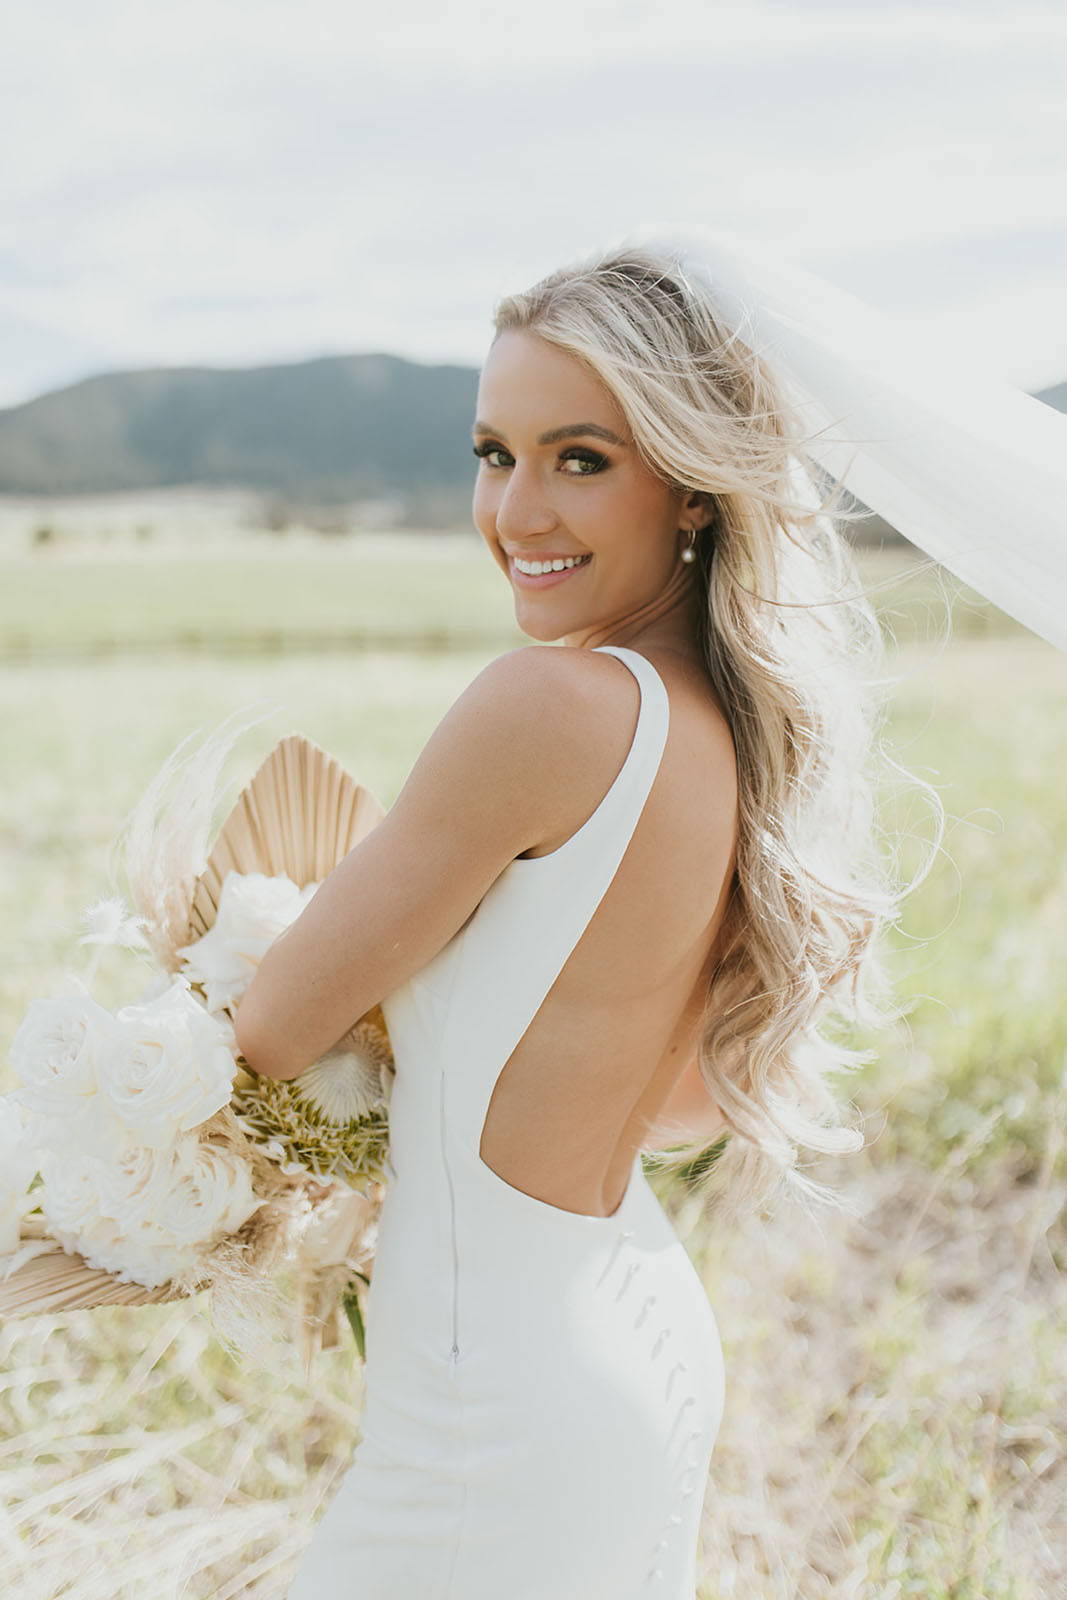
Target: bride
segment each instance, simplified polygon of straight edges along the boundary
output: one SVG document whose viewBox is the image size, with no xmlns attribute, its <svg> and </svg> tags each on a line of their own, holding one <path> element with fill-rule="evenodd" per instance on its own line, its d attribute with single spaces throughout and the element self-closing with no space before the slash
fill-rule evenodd
<svg viewBox="0 0 1067 1600">
<path fill-rule="evenodd" d="M 237 1042 L 254 1071 L 294 1079 L 376 1003 L 385 1013 L 398 1070 L 390 1110 L 392 1178 L 383 1208 L 368 1308 L 364 1408 L 356 1458 L 313 1536 L 292 1599 L 695 1600 L 702 1498 L 727 1390 L 716 1321 L 696 1272 L 645 1172 L 698 1156 L 707 1208 L 725 1222 L 779 1195 L 836 1201 L 798 1171 L 798 1152 L 861 1148 L 828 1087 L 831 1072 L 867 1059 L 826 1036 L 833 1017 L 884 1022 L 880 937 L 907 893 L 873 849 L 882 636 L 824 487 L 829 473 L 956 572 L 1062 644 L 1062 556 L 1049 509 L 1014 528 L 1012 575 L 990 559 L 989 528 L 1004 509 L 1005 455 L 1030 463 L 1034 496 L 1064 475 L 1044 424 L 1009 391 L 922 385 L 930 370 L 849 297 L 701 234 L 644 235 L 561 268 L 498 305 L 474 417 L 474 520 L 532 644 L 493 660 L 461 695 L 425 746 L 391 812 L 340 864 L 265 958 L 237 1013 Z"/>
</svg>

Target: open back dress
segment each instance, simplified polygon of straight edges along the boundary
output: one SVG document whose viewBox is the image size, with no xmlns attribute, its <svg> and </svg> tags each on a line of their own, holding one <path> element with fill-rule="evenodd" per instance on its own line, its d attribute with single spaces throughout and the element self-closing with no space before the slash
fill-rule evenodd
<svg viewBox="0 0 1067 1600">
<path fill-rule="evenodd" d="M 637 728 L 625 763 L 594 813 L 563 845 L 543 857 L 517 857 L 501 872 L 464 926 L 433 959 L 382 1002 L 397 1069 L 390 1104 L 390 1170 L 366 1306 L 366 1355 L 361 1433 L 352 1464 L 313 1534 L 289 1596 L 296 1600 L 693 1600 L 704 1489 L 725 1395 L 718 1326 L 698 1273 L 646 1178 L 638 1151 L 623 1199 L 608 1217 L 565 1210 L 507 1183 L 479 1155 L 483 1125 L 496 1081 L 561 972 L 620 866 L 660 765 L 670 719 L 664 680 L 645 656 L 627 647 L 602 645 L 633 671 L 641 688 Z"/>
</svg>

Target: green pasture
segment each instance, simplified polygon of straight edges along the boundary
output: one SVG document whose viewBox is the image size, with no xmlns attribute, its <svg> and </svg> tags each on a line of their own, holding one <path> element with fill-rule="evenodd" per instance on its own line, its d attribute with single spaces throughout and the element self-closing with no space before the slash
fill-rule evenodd
<svg viewBox="0 0 1067 1600">
<path fill-rule="evenodd" d="M 942 848 L 890 941 L 891 964 L 908 1016 L 860 1045 L 878 1058 L 833 1086 L 861 1115 L 868 1147 L 853 1158 L 802 1157 L 806 1174 L 836 1187 L 854 1211 L 777 1211 L 727 1234 L 710 1226 L 677 1180 L 660 1190 L 704 1279 L 722 1331 L 727 1371 L 727 1408 L 707 1488 L 700 1600 L 1044 1600 L 1057 1592 L 1067 1558 L 1062 1515 L 1067 1408 L 1063 1126 L 1067 1104 L 1067 785 L 1063 784 L 1067 659 L 947 577 L 907 576 L 916 557 L 873 552 L 862 564 L 892 639 L 893 708 L 884 735 L 893 760 L 937 789 L 947 816 Z M 0 570 L 0 1048 L 9 1040 L 29 1000 L 86 965 L 80 914 L 95 897 L 111 891 L 104 858 L 120 823 L 166 755 L 186 735 L 245 707 L 270 714 L 241 738 L 226 768 L 229 801 L 280 736 L 300 730 L 332 752 L 388 805 L 435 723 L 487 659 L 518 643 L 506 583 L 475 540 L 440 548 L 403 537 L 361 562 L 357 545 L 290 552 L 267 541 L 261 558 L 19 557 Z M 0 1521 L 13 1600 L 279 1599 L 319 1497 L 329 1492 L 358 1434 L 360 1375 L 350 1347 L 323 1355 L 311 1376 L 253 1370 L 219 1343 L 196 1303 L 0 1326 L 0 1447 L 6 1490 Z M 898 774 L 882 814 L 910 874 L 922 863 L 936 823 L 928 801 Z M 146 980 L 136 956 L 107 952 L 95 988 L 106 1005 L 129 998 Z"/>
<path fill-rule="evenodd" d="M 214 551 L 176 554 L 172 547 L 126 547 L 113 555 L 62 547 L 28 551 L 6 563 L 0 598 L 0 659 L 173 648 L 228 653 L 371 648 L 443 650 L 467 644 L 495 644 L 499 650 L 522 642 L 511 613 L 508 581 L 474 533 L 468 536 L 411 534 L 393 538 L 291 539 L 263 534 L 259 540 L 222 540 Z"/>
<path fill-rule="evenodd" d="M 152 546 L 97 550 L 59 546 L 23 550 L 0 563 L 0 661 L 157 650 L 164 647 L 229 654 L 377 648 L 400 650 L 501 649 L 524 642 L 514 623 L 508 582 L 476 534 L 286 539 L 264 534 L 257 540 L 223 541 L 210 553 L 199 547 L 185 555 Z M 863 553 L 863 575 L 893 637 L 901 641 L 937 637 L 951 618 L 954 637 L 1022 634 L 1021 627 L 943 570 L 937 580 L 922 557 L 909 546 L 888 546 Z"/>
</svg>

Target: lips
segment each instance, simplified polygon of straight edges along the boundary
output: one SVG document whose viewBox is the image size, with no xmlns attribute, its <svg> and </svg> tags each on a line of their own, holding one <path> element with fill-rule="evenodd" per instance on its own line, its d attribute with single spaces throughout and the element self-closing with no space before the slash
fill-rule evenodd
<svg viewBox="0 0 1067 1600">
<path fill-rule="evenodd" d="M 513 556 L 508 555 L 508 571 L 513 583 L 518 587 L 532 589 L 546 588 L 575 577 L 584 572 L 592 565 L 592 556 L 590 552 L 589 558 L 574 567 L 546 572 L 535 576 L 524 573 L 517 567 Z M 546 555 L 532 558 L 544 561 L 558 559 L 568 559 L 565 555 Z"/>
<path fill-rule="evenodd" d="M 508 560 L 520 559 L 530 562 L 551 562 L 557 560 L 580 560 L 591 552 L 553 551 L 546 552 L 542 551 L 528 555 L 520 551 L 511 551 L 505 550 Z"/>
</svg>

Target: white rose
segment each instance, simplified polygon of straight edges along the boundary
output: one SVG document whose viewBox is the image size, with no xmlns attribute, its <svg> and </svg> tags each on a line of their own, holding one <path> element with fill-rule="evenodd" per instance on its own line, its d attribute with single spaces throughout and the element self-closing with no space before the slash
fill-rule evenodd
<svg viewBox="0 0 1067 1600">
<path fill-rule="evenodd" d="M 73 1141 L 107 1150 L 113 1148 L 119 1137 L 110 1103 L 100 1092 L 100 1069 L 115 1044 L 115 1017 L 85 993 L 32 999 L 10 1045 L 10 1061 L 21 1085 L 11 1093 L 13 1099 L 36 1115 L 35 1134 L 42 1144 L 59 1147 Z"/>
<path fill-rule="evenodd" d="M 101 1221 L 102 1217 L 100 1179 L 107 1168 L 93 1156 L 71 1152 L 42 1151 L 40 1158 L 40 1171 L 44 1186 L 38 1192 L 41 1209 L 49 1232 L 68 1250 L 79 1250 L 79 1238 Z M 114 1223 L 108 1223 L 109 1228 L 114 1232 Z"/>
<path fill-rule="evenodd" d="M 165 1200 L 165 1210 L 158 1220 L 176 1240 L 184 1242 L 211 1242 L 238 1229 L 263 1202 L 253 1193 L 250 1166 L 231 1150 L 215 1145 L 186 1141 L 176 1152 Z"/>
<path fill-rule="evenodd" d="M 226 1030 L 192 993 L 187 978 L 179 974 L 164 992 L 142 1003 L 123 1006 L 116 1014 L 114 1035 L 107 1058 L 99 1064 L 100 1086 L 135 1143 L 161 1149 L 203 1122 L 229 1102 L 236 1065 L 229 1039 L 233 1029 Z"/>
<path fill-rule="evenodd" d="M 320 885 L 317 881 L 300 888 L 286 875 L 269 876 L 259 872 L 241 874 L 230 868 L 223 880 L 216 920 L 206 934 L 176 952 L 185 958 L 182 969 L 191 980 L 203 985 L 208 1011 L 215 1012 L 234 1007 L 248 986 L 269 946 L 297 919 Z"/>
<path fill-rule="evenodd" d="M 231 1150 L 201 1143 L 191 1135 L 166 1151 L 127 1147 L 114 1162 L 104 1163 L 89 1157 L 63 1159 L 50 1153 L 42 1156 L 42 1209 L 50 1232 L 66 1250 L 79 1252 L 90 1265 L 151 1289 L 180 1274 L 195 1275 L 205 1246 L 238 1229 L 262 1202 L 252 1191 L 250 1169 Z"/>
<path fill-rule="evenodd" d="M 30 1141 L 27 1113 L 9 1094 L 0 1097 L 0 1255 L 12 1253 L 19 1247 L 22 1219 L 36 1203 L 36 1197 L 30 1197 L 26 1191 L 37 1170 L 36 1154 Z"/>
<path fill-rule="evenodd" d="M 67 1252 L 80 1254 L 89 1265 L 152 1288 L 172 1276 L 172 1267 L 159 1239 L 148 1229 L 134 1236 L 103 1209 L 106 1203 L 103 1193 L 111 1168 L 91 1157 L 69 1153 L 65 1157 L 48 1151 L 42 1157 L 41 1171 L 43 1180 L 40 1201 L 48 1231 Z"/>
<path fill-rule="evenodd" d="M 99 1212 L 114 1221 L 122 1232 L 131 1231 L 142 1221 L 158 1222 L 164 1195 L 169 1184 L 171 1170 L 177 1145 L 160 1150 L 147 1145 L 130 1144 L 114 1159 L 102 1167 L 95 1179 Z"/>
<path fill-rule="evenodd" d="M 262 1202 L 253 1194 L 249 1166 L 229 1150 L 188 1137 L 163 1152 L 146 1148 L 130 1151 L 105 1171 L 100 1183 L 102 1208 L 126 1232 L 147 1221 L 180 1244 L 201 1244 L 236 1230 Z"/>
<path fill-rule="evenodd" d="M 156 1288 L 180 1274 L 196 1276 L 200 1258 L 196 1247 L 176 1244 L 171 1235 L 151 1222 L 139 1223 L 127 1230 L 119 1230 L 110 1219 L 102 1219 L 81 1237 L 76 1247 L 89 1265 L 112 1274 L 122 1281 L 136 1283 L 148 1289 Z"/>
</svg>

